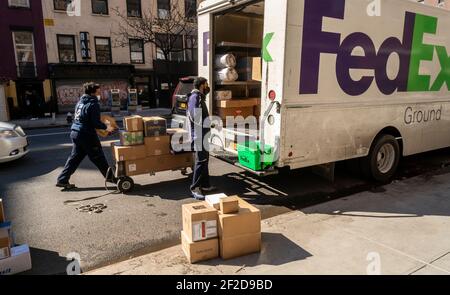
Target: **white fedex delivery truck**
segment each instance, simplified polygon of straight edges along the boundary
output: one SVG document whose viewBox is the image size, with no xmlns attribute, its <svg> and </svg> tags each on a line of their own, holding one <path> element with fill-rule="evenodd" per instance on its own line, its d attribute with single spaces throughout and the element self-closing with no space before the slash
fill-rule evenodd
<svg viewBox="0 0 450 295">
<path fill-rule="evenodd" d="M 209 79 L 212 90 L 207 100 L 211 114 L 234 114 L 235 108 L 221 110 L 236 99 L 257 99 L 255 110 L 259 121 L 256 132 L 219 126 L 212 129 L 212 142 L 228 153 L 239 155 L 235 142 L 237 136 L 248 136 L 247 140 L 258 140 L 263 153 L 267 147 L 275 154 L 272 164 L 259 170 L 246 168 L 259 174 L 269 173 L 283 167 L 298 168 L 322 165 L 344 160 L 360 158 L 363 169 L 369 176 L 379 181 L 387 181 L 394 175 L 401 157 L 450 146 L 450 11 L 406 0 L 271 0 L 259 1 L 237 0 L 206 0 L 200 4 L 198 12 L 199 42 L 199 75 Z M 258 68 L 258 56 L 263 61 L 260 80 L 247 73 Z M 221 57 L 223 63 L 229 62 L 229 69 L 218 69 Z M 248 115 L 247 108 L 237 114 Z M 236 157 L 237 165 L 242 165 Z M 233 66 L 238 74 L 237 80 Z M 230 56 L 231 52 L 236 62 Z"/>
</svg>

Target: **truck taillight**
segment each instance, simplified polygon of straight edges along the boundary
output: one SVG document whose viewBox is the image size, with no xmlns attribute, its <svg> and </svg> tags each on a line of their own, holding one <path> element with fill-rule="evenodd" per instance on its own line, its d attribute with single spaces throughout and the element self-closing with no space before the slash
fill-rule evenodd
<svg viewBox="0 0 450 295">
<path fill-rule="evenodd" d="M 276 98 L 276 92 L 273 90 L 269 91 L 269 92 L 268 96 L 271 101 L 274 101 Z"/>
</svg>

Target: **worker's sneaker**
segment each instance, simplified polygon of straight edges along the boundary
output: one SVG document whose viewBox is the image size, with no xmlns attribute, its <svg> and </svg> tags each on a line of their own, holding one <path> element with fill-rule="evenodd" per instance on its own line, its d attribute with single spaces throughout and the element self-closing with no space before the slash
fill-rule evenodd
<svg viewBox="0 0 450 295">
<path fill-rule="evenodd" d="M 67 183 L 58 183 L 57 182 L 56 187 L 63 188 L 65 190 L 75 189 L 77 187 L 73 184 Z"/>
<path fill-rule="evenodd" d="M 196 189 L 192 191 L 191 190 L 192 197 L 197 200 L 201 200 L 201 201 L 205 200 L 205 197 L 203 193 L 200 189 Z"/>
<path fill-rule="evenodd" d="M 201 190 L 206 193 L 210 193 L 216 191 L 217 191 L 217 187 L 213 186 L 208 186 L 210 187 L 202 187 Z"/>
</svg>

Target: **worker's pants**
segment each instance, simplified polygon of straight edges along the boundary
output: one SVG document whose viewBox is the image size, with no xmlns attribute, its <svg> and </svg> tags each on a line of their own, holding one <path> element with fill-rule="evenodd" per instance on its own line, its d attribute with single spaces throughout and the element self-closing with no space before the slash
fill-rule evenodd
<svg viewBox="0 0 450 295">
<path fill-rule="evenodd" d="M 94 163 L 106 179 L 106 177 L 109 166 L 104 154 L 100 141 L 97 135 L 92 134 L 87 134 L 79 132 L 72 131 L 70 135 L 73 143 L 73 148 L 71 153 L 62 172 L 58 178 L 58 183 L 67 184 L 70 178 L 75 172 L 85 157 L 88 156 L 90 160 Z"/>
<path fill-rule="evenodd" d="M 209 152 L 205 151 L 206 150 L 202 150 L 200 151 L 196 151 L 195 154 L 195 165 L 194 169 L 193 182 L 191 187 L 191 191 L 194 191 L 198 189 L 204 188 L 208 188 L 210 187 L 209 164 Z"/>
</svg>

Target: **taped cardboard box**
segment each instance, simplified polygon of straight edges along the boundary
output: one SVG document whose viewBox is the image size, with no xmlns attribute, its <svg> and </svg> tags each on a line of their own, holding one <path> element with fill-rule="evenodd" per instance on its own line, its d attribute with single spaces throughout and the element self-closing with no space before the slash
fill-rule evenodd
<svg viewBox="0 0 450 295">
<path fill-rule="evenodd" d="M 195 263 L 212 259 L 219 257 L 219 242 L 217 238 L 198 242 L 194 242 L 190 241 L 186 234 L 182 230 L 181 235 L 182 245 L 182 249 L 187 258 L 190 263 Z"/>
<path fill-rule="evenodd" d="M 140 116 L 131 116 L 129 117 L 125 117 L 123 120 L 123 125 L 126 131 L 131 132 L 145 131 L 144 130 L 143 118 Z"/>
<path fill-rule="evenodd" d="M 12 247 L 14 242 L 13 240 L 13 236 L 11 226 L 11 222 L 2 222 L 4 223 L 0 223 L 0 238 L 6 239 L 7 238 L 8 238 L 10 243 L 10 247 Z"/>
<path fill-rule="evenodd" d="M 214 238 L 218 237 L 217 225 L 218 211 L 210 206 L 205 202 L 198 202 L 200 203 L 186 204 L 182 206 L 182 210 L 183 230 L 185 234 L 186 234 L 190 241 L 195 242 Z"/>
<path fill-rule="evenodd" d="M 2 223 L 6 221 L 5 213 L 2 199 L 0 197 L 0 223 Z"/>
<path fill-rule="evenodd" d="M 11 248 L 11 256 L 8 258 L 0 260 L 0 275 L 11 275 L 27 271 L 32 268 L 32 264 L 29 246 L 27 245 L 23 245 Z"/>
<path fill-rule="evenodd" d="M 228 116 L 229 117 L 233 117 L 234 118 L 240 116 L 244 118 L 245 119 L 251 116 L 253 116 L 254 108 L 255 107 L 238 107 L 234 108 L 219 108 L 217 109 L 215 114 L 221 118 L 222 120 L 226 120 Z"/>
<path fill-rule="evenodd" d="M 143 145 L 144 143 L 144 135 L 142 131 L 134 132 L 125 131 L 121 131 L 120 134 L 120 142 L 122 146 L 128 146 L 139 145 Z"/>
<path fill-rule="evenodd" d="M 219 237 L 224 239 L 231 238 L 242 235 L 256 234 L 261 232 L 261 214 L 260 210 L 240 198 L 239 199 L 239 210 L 237 213 L 229 214 L 223 214 L 219 213 Z"/>
<path fill-rule="evenodd" d="M 153 137 L 145 137 L 144 142 L 145 142 L 146 154 L 148 156 L 157 156 L 170 154 L 170 136 L 166 135 L 165 136 Z"/>
<path fill-rule="evenodd" d="M 231 196 L 233 197 L 229 197 L 221 199 L 220 200 L 220 213 L 224 214 L 228 214 L 237 213 L 239 210 L 239 198 L 236 196 Z"/>
<path fill-rule="evenodd" d="M 217 107 L 222 108 L 237 108 L 250 107 L 254 107 L 259 104 L 260 99 L 256 98 L 249 98 L 247 99 L 237 99 L 225 100 L 221 100 L 217 101 Z"/>
<path fill-rule="evenodd" d="M 125 161 L 125 171 L 127 176 L 133 176 L 151 173 L 164 171 L 171 170 L 177 170 L 193 166 L 193 153 L 184 153 L 175 155 L 171 155 L 173 154 L 157 156 L 149 157 L 132 161 Z"/>
<path fill-rule="evenodd" d="M 129 161 L 144 158 L 147 156 L 147 151 L 145 145 L 129 146 L 113 145 L 112 148 L 115 161 Z"/>
<path fill-rule="evenodd" d="M 144 132 L 146 137 L 162 136 L 167 135 L 167 123 L 166 119 L 159 117 L 145 117 L 144 119 L 143 117 L 144 128 Z"/>
<path fill-rule="evenodd" d="M 10 257 L 10 246 L 11 242 L 9 236 L 5 237 L 0 237 L 0 260 L 3 259 Z"/>
<path fill-rule="evenodd" d="M 224 239 L 220 239 L 220 257 L 225 260 L 239 257 L 255 253 L 259 253 L 261 250 L 261 233 L 253 233 L 251 234 L 241 235 Z"/>
</svg>

